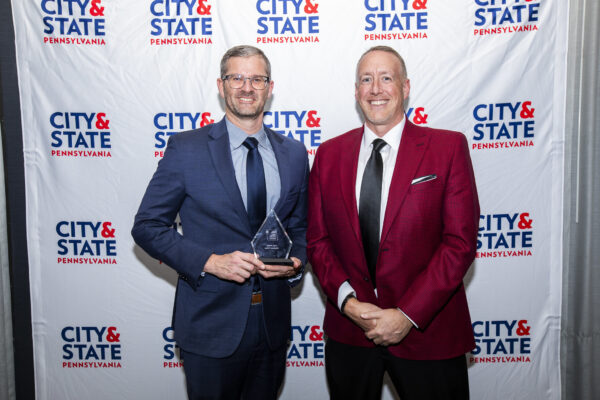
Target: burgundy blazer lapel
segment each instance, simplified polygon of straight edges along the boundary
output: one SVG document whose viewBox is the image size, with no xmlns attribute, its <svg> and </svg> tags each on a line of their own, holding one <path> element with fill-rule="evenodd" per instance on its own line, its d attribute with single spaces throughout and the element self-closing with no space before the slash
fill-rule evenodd
<svg viewBox="0 0 600 400">
<path fill-rule="evenodd" d="M 403 131 L 391 182 L 380 243 L 384 242 L 395 219 L 399 213 L 402 204 L 427 148 L 430 138 L 425 131 L 417 127 L 407 120 Z"/>
<path fill-rule="evenodd" d="M 348 149 L 340 154 L 340 166 L 339 164 L 340 178 L 339 183 L 341 186 L 341 191 L 344 205 L 356 239 L 362 249 L 362 244 L 356 197 L 356 191 L 355 187 L 356 183 L 358 159 L 362 137 L 364 130 L 364 126 L 354 131 L 349 137 L 349 145 L 344 147 Z"/>
</svg>

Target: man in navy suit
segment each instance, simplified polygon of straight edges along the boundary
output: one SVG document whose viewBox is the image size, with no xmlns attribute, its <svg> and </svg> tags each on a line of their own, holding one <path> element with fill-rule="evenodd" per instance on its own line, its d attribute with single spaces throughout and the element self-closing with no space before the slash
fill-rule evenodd
<svg viewBox="0 0 600 400">
<path fill-rule="evenodd" d="M 273 132 L 263 125 L 264 106 L 273 89 L 270 62 L 261 50 L 251 46 L 236 46 L 227 51 L 221 61 L 221 76 L 217 81 L 219 92 L 225 103 L 225 117 L 218 123 L 172 136 L 141 203 L 132 231 L 135 242 L 152 256 L 163 261 L 179 273 L 173 319 L 175 338 L 181 350 L 189 399 L 275 399 L 283 379 L 287 344 L 291 322 L 290 288 L 300 281 L 306 259 L 306 220 L 308 173 L 309 169 L 306 150 L 303 144 Z M 290 255 L 294 266 L 264 265 L 252 251 L 251 242 L 266 212 L 273 208 L 293 243 Z M 183 235 L 173 228 L 177 213 L 180 217 Z"/>
</svg>

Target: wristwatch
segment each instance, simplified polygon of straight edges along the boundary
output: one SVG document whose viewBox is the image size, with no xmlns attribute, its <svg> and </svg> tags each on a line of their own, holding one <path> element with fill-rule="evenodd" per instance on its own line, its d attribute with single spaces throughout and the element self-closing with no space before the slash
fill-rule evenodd
<svg viewBox="0 0 600 400">
<path fill-rule="evenodd" d="M 351 298 L 355 298 L 356 300 L 356 297 L 354 293 L 351 293 L 346 296 L 341 305 L 340 310 L 343 314 L 344 313 L 344 309 L 346 304 Z"/>
</svg>

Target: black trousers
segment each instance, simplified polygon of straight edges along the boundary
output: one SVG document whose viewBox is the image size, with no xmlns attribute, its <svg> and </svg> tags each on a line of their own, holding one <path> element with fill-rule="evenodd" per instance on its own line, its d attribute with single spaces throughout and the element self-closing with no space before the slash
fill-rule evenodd
<svg viewBox="0 0 600 400">
<path fill-rule="evenodd" d="M 262 313 L 262 304 L 251 306 L 246 329 L 239 347 L 231 356 L 224 358 L 212 358 L 187 352 L 181 349 L 187 386 L 188 398 L 192 400 L 275 400 L 283 380 L 285 369 L 286 345 L 274 351 L 268 348 Z"/>
<path fill-rule="evenodd" d="M 353 346 L 327 339 L 325 350 L 325 358 L 327 378 L 331 399 L 336 400 L 377 400 L 381 398 L 383 378 L 385 371 L 389 375 L 401 400 L 469 400 L 469 389 L 466 357 L 462 355 L 455 358 L 443 360 L 410 360 L 399 358 L 393 355 L 384 347 L 378 347 L 370 348 Z"/>
</svg>

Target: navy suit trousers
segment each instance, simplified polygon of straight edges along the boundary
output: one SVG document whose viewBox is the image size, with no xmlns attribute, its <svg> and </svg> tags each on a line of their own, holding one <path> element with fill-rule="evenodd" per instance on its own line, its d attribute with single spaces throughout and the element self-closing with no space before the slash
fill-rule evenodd
<svg viewBox="0 0 600 400">
<path fill-rule="evenodd" d="M 286 345 L 274 350 L 270 350 L 267 341 L 264 325 L 262 303 L 250 307 L 248 322 L 243 337 L 239 346 L 231 356 L 223 358 L 213 358 L 199 355 L 181 350 L 187 384 L 188 396 L 190 400 L 227 400 L 250 399 L 263 400 L 276 399 L 285 373 L 285 367 Z"/>
</svg>

